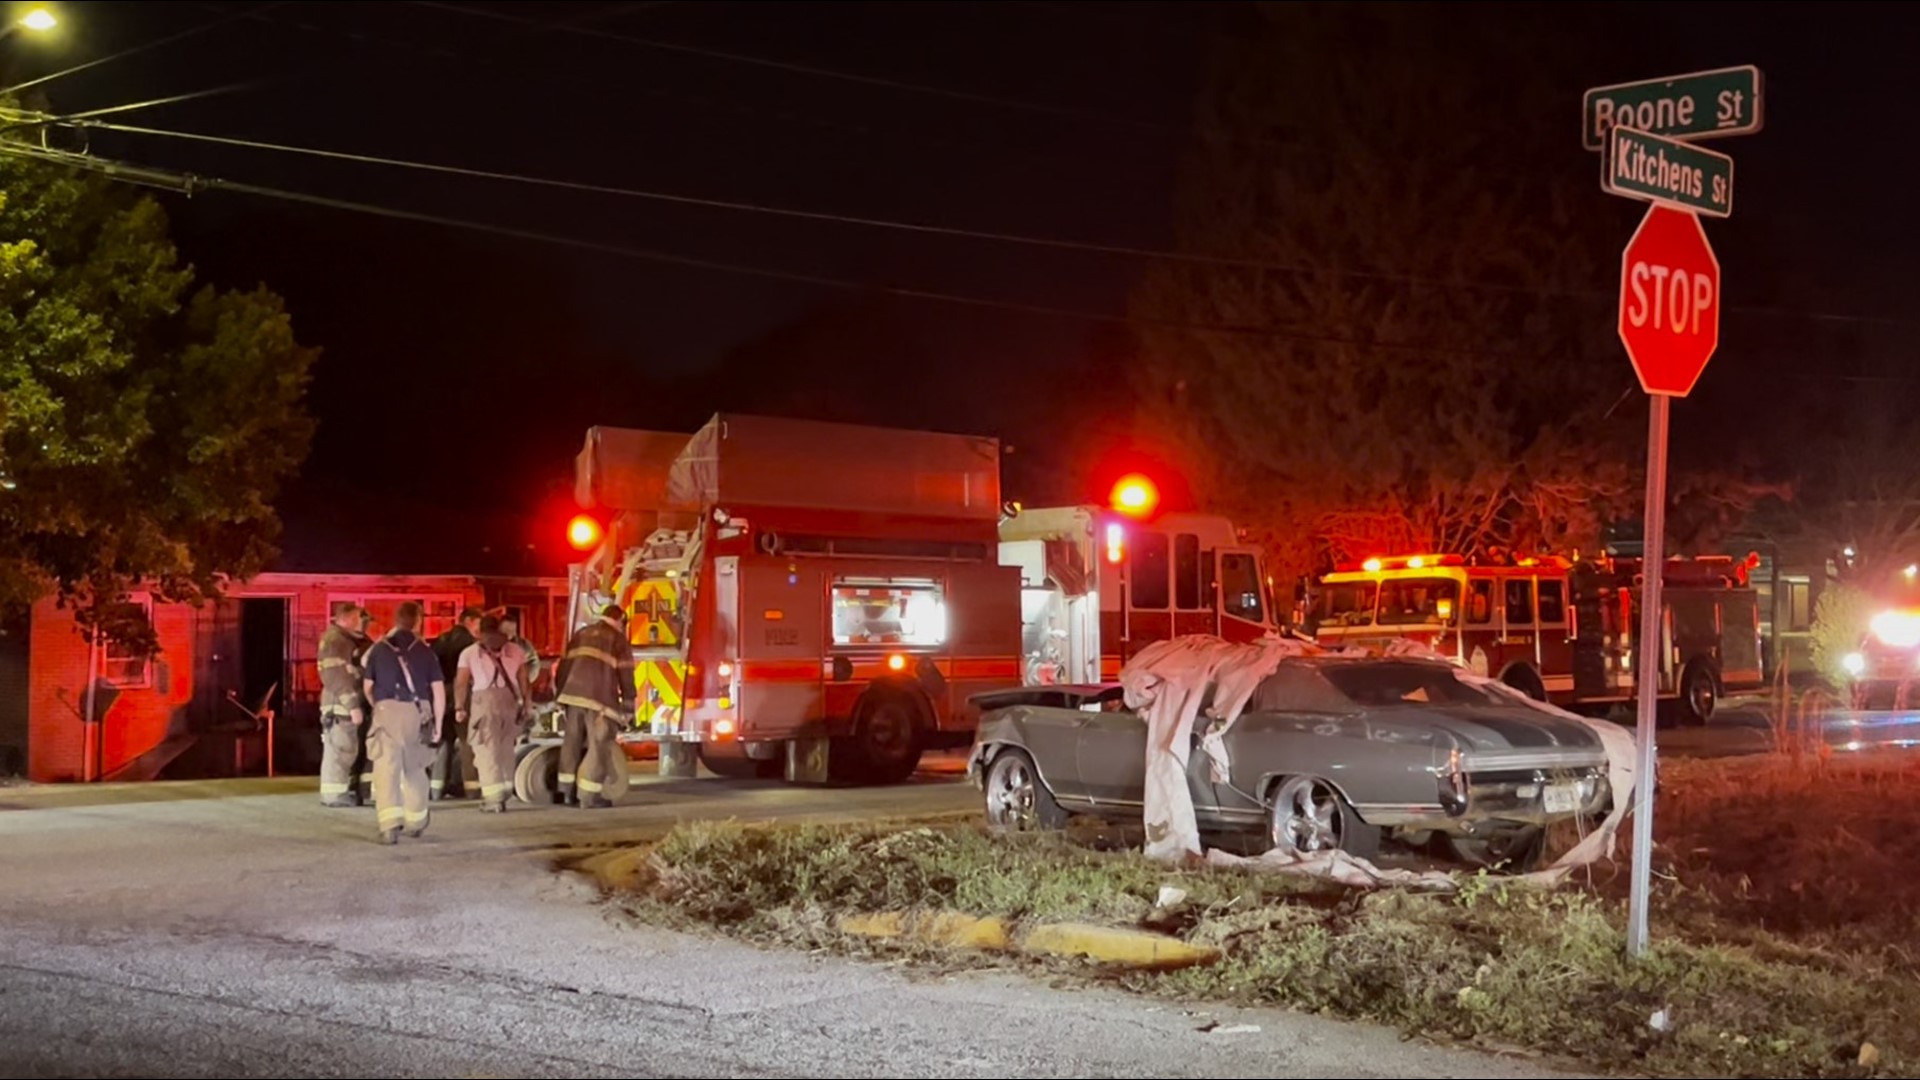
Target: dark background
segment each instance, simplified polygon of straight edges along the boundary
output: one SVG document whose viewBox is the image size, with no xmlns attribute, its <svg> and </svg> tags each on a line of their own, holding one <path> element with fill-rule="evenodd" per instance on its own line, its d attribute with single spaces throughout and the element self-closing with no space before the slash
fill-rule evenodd
<svg viewBox="0 0 1920 1080">
<path fill-rule="evenodd" d="M 102 156 L 365 203 L 855 285 L 863 289 L 707 269 L 230 193 L 164 194 L 182 250 L 207 278 L 226 285 L 267 284 L 287 297 L 301 340 L 324 348 L 310 400 L 321 424 L 306 471 L 282 500 L 287 568 L 457 572 L 559 569 L 573 455 L 592 423 L 690 431 L 715 411 L 770 412 L 1000 436 L 1010 444 L 1005 494 L 1030 502 L 1101 498 L 1124 457 L 1125 394 L 1114 331 L 1141 260 L 653 202 L 103 131 L 90 144 Z M 797 4 L 752 3 L 466 4 L 66 3 L 57 40 L 0 44 L 13 70 L 33 76 L 150 42 L 229 14 L 232 22 L 47 84 L 54 110 L 67 113 L 262 79 L 244 91 L 115 115 L 120 122 L 679 194 L 999 232 L 1163 249 L 1194 90 L 1213 45 L 1255 16 L 1246 5 L 1195 3 Z M 1640 207 L 1598 191 L 1598 159 L 1579 145 L 1579 95 L 1589 86 L 1752 62 L 1766 73 L 1766 131 L 1712 145 L 1736 157 L 1735 216 L 1707 225 L 1725 272 L 1728 309 L 1720 353 L 1674 424 L 1777 458 L 1792 453 L 1764 436 L 1812 382 L 1851 381 L 1868 393 L 1910 384 L 1915 325 L 1907 316 L 1920 276 L 1910 191 L 1920 151 L 1909 137 L 1916 19 L 1896 5 L 1565 5 L 1567 32 L 1586 35 L 1584 68 L 1563 71 L 1565 152 L 1536 167 L 1592 173 L 1595 212 L 1621 216 L 1623 244 Z M 1081 318 L 894 295 L 891 287 L 1087 313 Z M 1461 5 L 1459 18 L 1499 20 L 1507 5 Z M 1487 114 L 1458 122 L 1499 126 L 1512 118 Z"/>
</svg>

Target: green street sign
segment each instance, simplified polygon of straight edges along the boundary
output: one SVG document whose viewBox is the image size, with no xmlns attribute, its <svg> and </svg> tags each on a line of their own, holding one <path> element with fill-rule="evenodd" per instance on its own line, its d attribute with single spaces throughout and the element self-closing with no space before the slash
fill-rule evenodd
<svg viewBox="0 0 1920 1080">
<path fill-rule="evenodd" d="M 1608 146 L 1602 160 L 1602 189 L 1610 194 L 1673 205 L 1680 208 L 1722 218 L 1730 216 L 1733 190 L 1733 158 L 1684 142 L 1616 126 L 1610 130 Z"/>
<path fill-rule="evenodd" d="M 1620 126 L 1671 138 L 1691 140 L 1755 133 L 1763 124 L 1762 75 L 1756 66 L 1747 65 L 1590 89 L 1583 96 L 1583 144 L 1587 150 L 1605 150 L 1608 130 Z"/>
</svg>

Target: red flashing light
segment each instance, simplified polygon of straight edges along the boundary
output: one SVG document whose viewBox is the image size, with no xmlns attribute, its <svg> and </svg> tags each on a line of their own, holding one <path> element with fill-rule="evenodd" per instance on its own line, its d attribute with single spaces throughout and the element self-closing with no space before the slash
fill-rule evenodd
<svg viewBox="0 0 1920 1080">
<path fill-rule="evenodd" d="M 1156 486 L 1146 476 L 1135 473 L 1121 478 L 1114 487 L 1111 496 L 1111 503 L 1114 510 L 1141 519 L 1151 514 L 1158 504 L 1159 496 Z"/>
<path fill-rule="evenodd" d="M 583 514 L 574 517 L 570 522 L 567 529 L 567 537 L 570 544 L 575 550 L 586 551 L 598 546 L 601 541 L 603 534 L 600 524 L 590 516 Z"/>
</svg>

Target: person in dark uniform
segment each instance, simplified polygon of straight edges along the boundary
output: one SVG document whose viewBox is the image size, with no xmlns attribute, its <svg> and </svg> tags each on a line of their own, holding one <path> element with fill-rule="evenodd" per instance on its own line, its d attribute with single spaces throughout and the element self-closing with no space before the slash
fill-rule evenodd
<svg viewBox="0 0 1920 1080">
<path fill-rule="evenodd" d="M 431 771 L 431 799 L 466 798 L 465 780 L 471 753 L 464 724 L 454 715 L 452 697 L 449 693 L 445 714 L 441 718 L 441 741 L 435 745 L 435 756 Z M 458 623 L 433 640 L 432 649 L 440 664 L 446 686 L 452 687 L 456 681 L 461 654 L 477 641 L 484 612 L 478 607 L 468 606 L 461 613 Z"/>
</svg>

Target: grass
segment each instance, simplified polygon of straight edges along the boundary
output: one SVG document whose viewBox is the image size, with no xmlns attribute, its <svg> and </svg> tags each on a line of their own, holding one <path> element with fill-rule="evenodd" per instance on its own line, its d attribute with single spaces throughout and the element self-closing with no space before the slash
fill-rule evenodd
<svg viewBox="0 0 1920 1080">
<path fill-rule="evenodd" d="M 1194 1000 L 1282 1006 L 1393 1025 L 1421 1036 L 1567 1055 L 1598 1067 L 1673 1076 L 1903 1076 L 1920 1066 L 1920 977 L 1909 954 L 1920 904 L 1920 831 L 1920 768 L 1904 763 L 1806 767 L 1748 759 L 1668 764 L 1656 818 L 1655 949 L 1639 963 L 1623 956 L 1625 864 L 1603 866 L 1573 886 L 1549 892 L 1469 875 L 1456 895 L 1359 891 L 1245 870 L 1175 870 L 1124 852 L 1101 852 L 1063 836 L 995 837 L 976 826 L 881 827 L 687 825 L 654 845 L 630 902 L 662 916 L 765 941 L 866 952 L 914 952 L 912 947 L 849 938 L 836 931 L 833 916 L 847 912 L 942 909 L 1028 920 L 1072 919 L 1148 926 L 1223 949 L 1219 964 L 1163 974 L 1080 971 L 1143 992 Z M 1173 913 L 1154 907 L 1164 885 L 1185 889 L 1188 899 Z M 982 956 L 945 959 L 962 963 L 1016 962 Z"/>
</svg>

